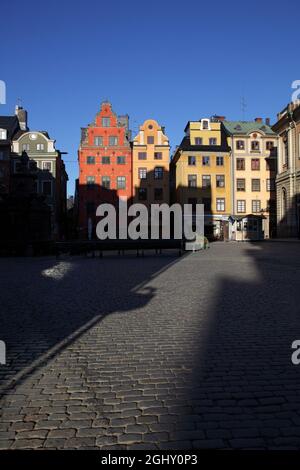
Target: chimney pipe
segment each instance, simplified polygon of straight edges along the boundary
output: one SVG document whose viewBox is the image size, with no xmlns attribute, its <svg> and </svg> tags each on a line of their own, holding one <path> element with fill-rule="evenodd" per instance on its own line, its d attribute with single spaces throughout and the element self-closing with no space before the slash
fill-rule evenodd
<svg viewBox="0 0 300 470">
<path fill-rule="evenodd" d="M 265 122 L 266 124 L 266 125 L 270 126 L 271 122 L 270 124 L 270 118 L 266 118 Z"/>
<path fill-rule="evenodd" d="M 256 117 L 258 118 L 255 118 L 255 122 L 260 123 L 264 120 L 260 117 Z"/>
<path fill-rule="evenodd" d="M 21 130 L 28 130 L 27 123 L 27 111 L 20 106 L 16 105 L 15 110 L 15 115 L 17 116 Z"/>
</svg>

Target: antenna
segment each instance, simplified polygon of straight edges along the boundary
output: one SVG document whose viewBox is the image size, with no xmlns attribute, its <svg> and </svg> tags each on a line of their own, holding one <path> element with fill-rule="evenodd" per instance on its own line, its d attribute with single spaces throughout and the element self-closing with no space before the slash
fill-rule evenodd
<svg viewBox="0 0 300 470">
<path fill-rule="evenodd" d="M 242 121 L 245 121 L 245 116 L 247 105 L 244 95 L 243 97 L 242 95 L 241 99 L 241 103 L 240 103 L 242 115 Z"/>
<path fill-rule="evenodd" d="M 21 98 L 17 98 L 17 104 L 20 108 L 22 105 L 22 99 Z"/>
</svg>

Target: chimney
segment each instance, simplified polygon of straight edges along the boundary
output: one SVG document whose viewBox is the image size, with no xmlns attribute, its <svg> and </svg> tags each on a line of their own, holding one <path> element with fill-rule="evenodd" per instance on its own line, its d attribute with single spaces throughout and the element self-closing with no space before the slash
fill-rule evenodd
<svg viewBox="0 0 300 470">
<path fill-rule="evenodd" d="M 256 119 L 255 117 L 255 122 L 260 123 L 262 123 L 263 119 L 261 117 L 257 117 Z"/>
<path fill-rule="evenodd" d="M 25 130 L 24 131 L 28 130 L 27 123 L 27 111 L 25 110 L 20 106 L 16 105 L 15 110 L 15 115 L 17 116 L 21 130 Z"/>
<path fill-rule="evenodd" d="M 224 116 L 214 115 L 212 119 L 216 122 L 222 122 L 226 120 L 226 117 Z"/>
<path fill-rule="evenodd" d="M 271 125 L 270 118 L 266 118 L 265 120 L 265 124 L 268 126 L 270 126 Z"/>
</svg>

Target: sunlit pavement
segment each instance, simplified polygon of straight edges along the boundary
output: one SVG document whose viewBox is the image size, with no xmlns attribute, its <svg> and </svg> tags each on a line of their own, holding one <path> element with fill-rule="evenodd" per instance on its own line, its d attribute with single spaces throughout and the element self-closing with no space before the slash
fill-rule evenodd
<svg viewBox="0 0 300 470">
<path fill-rule="evenodd" d="M 1 389 L 0 447 L 4 449 L 42 448 L 121 449 L 262 448 L 300 448 L 300 367 L 291 363 L 291 343 L 300 337 L 300 244 L 279 242 L 275 243 L 215 243 L 205 252 L 192 253 L 179 259 L 175 254 L 147 255 L 143 258 L 110 256 L 102 259 L 68 258 L 58 261 L 52 258 L 15 258 L 0 259 L 1 337 L 7 344 L 7 365 L 0 365 Z"/>
</svg>

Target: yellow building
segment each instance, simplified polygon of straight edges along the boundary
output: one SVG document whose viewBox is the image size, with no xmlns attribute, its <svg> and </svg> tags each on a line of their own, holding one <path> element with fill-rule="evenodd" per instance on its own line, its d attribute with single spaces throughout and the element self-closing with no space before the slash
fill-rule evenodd
<svg viewBox="0 0 300 470">
<path fill-rule="evenodd" d="M 231 239 L 236 240 L 245 240 L 249 239 L 256 240 L 267 238 L 275 235 L 276 223 L 276 201 L 275 186 L 277 155 L 278 138 L 275 132 L 271 129 L 269 121 L 263 122 L 262 118 L 257 118 L 253 121 L 223 121 L 224 126 L 228 134 L 228 142 L 232 150 L 232 167 L 231 171 L 232 183 L 232 216 Z"/>
<path fill-rule="evenodd" d="M 138 134 L 133 141 L 132 157 L 133 203 L 142 203 L 149 207 L 153 204 L 169 203 L 169 174 L 170 152 L 169 140 L 164 132 L 164 128 L 159 125 L 154 119 L 148 119 L 140 126 Z"/>
<path fill-rule="evenodd" d="M 216 116 L 211 119 L 202 119 L 198 121 L 189 121 L 185 129 L 185 136 L 175 152 L 171 162 L 172 201 L 182 204 L 203 204 L 205 212 L 205 234 L 214 238 L 229 239 L 229 225 L 231 210 L 231 164 L 230 149 L 228 145 L 226 133 L 220 118 Z"/>
</svg>

